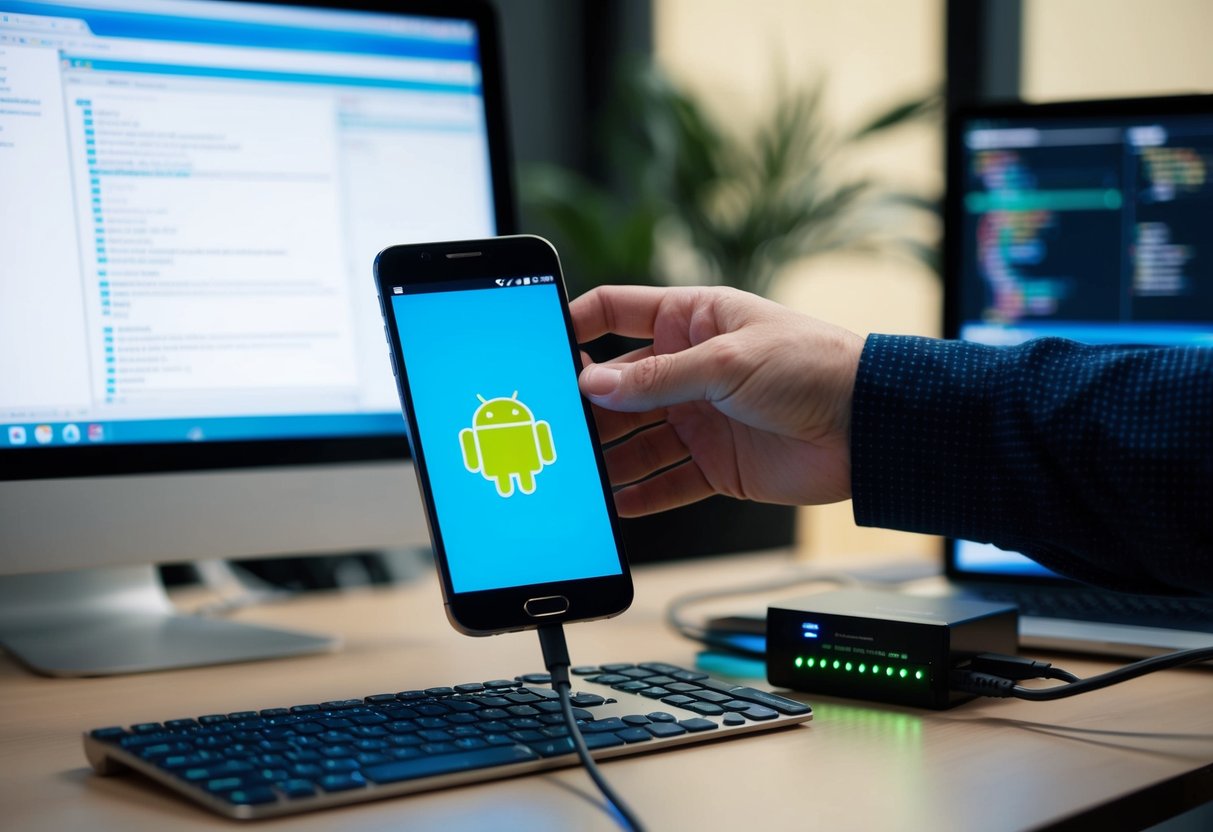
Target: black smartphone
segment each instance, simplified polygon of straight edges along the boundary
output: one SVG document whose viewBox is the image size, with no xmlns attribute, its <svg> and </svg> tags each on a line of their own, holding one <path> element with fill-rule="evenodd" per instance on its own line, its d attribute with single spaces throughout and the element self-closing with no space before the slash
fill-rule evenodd
<svg viewBox="0 0 1213 832">
<path fill-rule="evenodd" d="M 383 250 L 375 260 L 375 274 L 393 366 L 407 423 L 410 447 L 425 507 L 449 620 L 461 633 L 483 635 L 527 629 L 549 623 L 606 618 L 624 611 L 631 604 L 633 588 L 591 409 L 576 385 L 581 365 L 557 253 L 548 241 L 532 235 L 398 246 Z"/>
</svg>

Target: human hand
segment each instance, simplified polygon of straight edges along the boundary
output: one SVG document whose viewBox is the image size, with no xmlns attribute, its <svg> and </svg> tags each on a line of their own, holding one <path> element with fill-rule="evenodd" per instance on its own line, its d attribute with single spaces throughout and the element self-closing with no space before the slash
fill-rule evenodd
<svg viewBox="0 0 1213 832">
<path fill-rule="evenodd" d="M 653 341 L 652 345 L 601 364 L 587 364 L 580 377 L 580 389 L 592 402 L 603 443 L 628 437 L 603 453 L 612 483 L 622 487 L 614 496 L 621 516 L 639 516 L 687 504 L 715 494 L 782 504 L 830 503 L 850 497 L 849 430 L 852 392 L 864 339 L 846 330 L 791 311 L 769 300 L 727 288 L 670 288 L 611 286 L 598 288 L 571 302 L 571 313 L 578 340 L 584 344 L 609 332 Z"/>
</svg>

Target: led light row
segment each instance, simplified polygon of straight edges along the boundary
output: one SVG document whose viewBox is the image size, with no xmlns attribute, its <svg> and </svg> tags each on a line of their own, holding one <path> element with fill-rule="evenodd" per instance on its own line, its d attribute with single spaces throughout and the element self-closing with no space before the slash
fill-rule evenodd
<svg viewBox="0 0 1213 832">
<path fill-rule="evenodd" d="M 856 672 L 860 674 L 893 678 L 910 679 L 921 681 L 926 679 L 926 674 L 924 670 L 875 663 L 855 662 L 849 660 L 808 657 L 797 657 L 794 662 L 796 668 L 830 670 L 837 670 L 845 672 Z"/>
</svg>

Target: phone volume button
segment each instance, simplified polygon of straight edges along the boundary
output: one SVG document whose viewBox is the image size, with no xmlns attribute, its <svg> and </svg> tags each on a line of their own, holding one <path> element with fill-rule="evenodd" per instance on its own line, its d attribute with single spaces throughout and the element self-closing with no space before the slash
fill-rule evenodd
<svg viewBox="0 0 1213 832">
<path fill-rule="evenodd" d="M 394 376 L 398 377 L 398 372 L 396 363 L 394 357 L 394 353 L 389 350 L 388 354 L 391 365 L 392 371 Z"/>
</svg>

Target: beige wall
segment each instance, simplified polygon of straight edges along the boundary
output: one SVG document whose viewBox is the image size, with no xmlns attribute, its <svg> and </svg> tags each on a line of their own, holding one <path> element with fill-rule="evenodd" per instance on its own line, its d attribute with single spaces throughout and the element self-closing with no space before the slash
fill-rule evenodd
<svg viewBox="0 0 1213 832">
<path fill-rule="evenodd" d="M 943 83 L 943 0 L 654 0 L 657 60 L 729 122 L 743 130 L 770 103 L 779 74 L 794 84 L 827 73 L 829 114 L 841 124 L 851 124 L 893 102 Z M 1213 91 L 1213 0 L 1024 0 L 1023 94 L 1032 100 Z M 940 288 L 937 279 L 922 268 L 902 262 L 851 256 L 816 259 L 790 268 L 774 292 L 777 300 L 861 332 L 939 333 Z M 881 557 L 894 553 L 934 554 L 939 544 L 935 538 L 854 527 L 849 504 L 804 509 L 801 548 L 807 557 L 829 554 Z M 924 127 L 912 136 L 901 134 L 865 158 L 862 165 L 890 181 L 938 191 L 942 186 L 941 132 Z"/>
<path fill-rule="evenodd" d="M 1213 3 L 1208 0 L 1024 0 L 1024 43 L 1022 89 L 1025 97 L 1034 100 L 1128 96 L 1193 92 L 1213 92 L 1213 50 L 1208 42 L 1213 33 Z"/>
<path fill-rule="evenodd" d="M 780 75 L 789 84 L 806 84 L 824 73 L 827 83 L 826 110 L 842 126 L 854 125 L 898 101 L 938 88 L 942 80 L 942 0 L 759 0 L 655 0 L 656 50 L 659 62 L 681 82 L 704 99 L 716 114 L 742 130 L 770 105 Z M 790 267 L 774 292 L 776 300 L 864 333 L 875 331 L 938 334 L 940 297 L 938 278 L 921 266 L 906 260 L 857 256 L 829 256 Z M 934 555 L 940 546 L 937 538 L 855 527 L 849 503 L 803 510 L 800 545 L 805 556 L 834 555 L 885 557 L 894 554 Z M 933 194 L 942 188 L 940 131 L 923 125 L 872 148 L 859 164 L 884 179 Z"/>
</svg>

